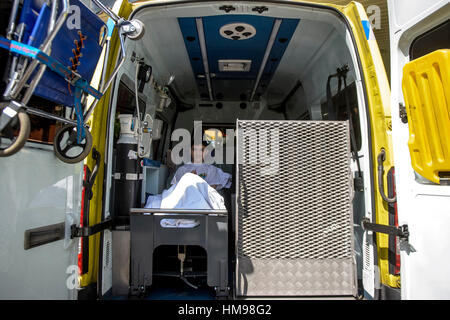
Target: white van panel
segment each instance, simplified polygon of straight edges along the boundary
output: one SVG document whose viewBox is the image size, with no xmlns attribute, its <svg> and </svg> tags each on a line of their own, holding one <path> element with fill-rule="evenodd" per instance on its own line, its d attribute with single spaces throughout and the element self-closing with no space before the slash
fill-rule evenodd
<svg viewBox="0 0 450 320">
<path fill-rule="evenodd" d="M 402 281 L 405 296 L 409 299 L 448 299 L 450 296 L 450 272 L 450 260 L 448 256 L 448 228 L 450 225 L 450 217 L 448 205 L 450 202 L 450 196 L 446 196 L 423 194 L 416 197 L 415 202 L 419 207 L 408 216 L 408 225 L 415 226 L 420 224 L 425 232 L 411 232 L 410 241 L 414 248 L 408 248 L 414 252 L 409 254 L 407 263 L 404 269 L 406 275 Z M 408 275 L 421 275 L 412 277 Z"/>
<path fill-rule="evenodd" d="M 399 225 L 407 224 L 410 232 L 409 246 L 403 246 L 401 252 L 401 293 L 402 299 L 441 299 L 450 297 L 450 278 L 446 273 L 450 268 L 450 257 L 447 253 L 450 242 L 448 231 L 450 224 L 450 187 L 441 185 L 431 185 L 415 174 L 411 164 L 410 152 L 408 147 L 409 133 L 408 124 L 402 123 L 399 114 L 399 105 L 404 102 L 402 90 L 402 78 L 404 65 L 410 61 L 409 50 L 412 43 L 417 37 L 446 21 L 449 16 L 450 8 L 448 0 L 433 0 L 427 1 L 413 0 L 389 0 L 389 5 L 391 53 L 391 101 L 394 155 L 396 170 L 396 184 Z"/>
<path fill-rule="evenodd" d="M 77 290 L 68 290 L 67 281 L 72 285 L 76 284 L 77 274 L 77 257 L 78 241 L 61 240 L 24 251 L 24 232 L 28 229 L 64 222 L 68 216 L 79 223 L 79 218 L 81 199 L 82 163 L 76 165 L 63 163 L 55 157 L 52 146 L 28 143 L 23 149 L 13 156 L 0 159 L 0 182 L 0 214 L 2 222 L 0 226 L 0 299 L 75 299 Z"/>
<path fill-rule="evenodd" d="M 426 17 L 430 11 L 434 11 L 436 7 L 445 2 L 449 2 L 446 0 L 425 0 L 427 1 L 419 0 L 396 0 L 392 2 L 394 8 L 395 16 L 395 20 L 398 26 L 400 26 L 411 23 L 414 23 L 418 21 L 417 17 Z"/>
</svg>

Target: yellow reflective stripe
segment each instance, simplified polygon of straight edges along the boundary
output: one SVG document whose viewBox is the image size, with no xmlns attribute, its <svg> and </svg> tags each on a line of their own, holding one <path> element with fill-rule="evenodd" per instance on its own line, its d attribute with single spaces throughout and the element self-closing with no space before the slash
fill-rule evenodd
<svg viewBox="0 0 450 320">
<path fill-rule="evenodd" d="M 369 20 L 363 6 L 355 1 L 345 7 L 339 8 L 345 15 L 349 21 L 355 38 L 362 66 L 366 88 L 371 130 L 372 148 L 373 176 L 377 180 L 377 156 L 383 147 L 386 151 L 386 161 L 384 162 L 385 172 L 388 172 L 393 165 L 393 150 L 391 137 L 387 134 L 391 129 L 390 94 L 390 87 L 382 58 L 376 41 L 367 41 L 365 32 L 361 20 Z M 393 287 L 399 287 L 399 276 L 394 276 L 389 274 L 389 263 L 388 259 L 389 241 L 389 236 L 378 232 L 376 236 L 378 260 L 381 282 L 386 285 Z M 375 199 L 376 223 L 385 225 L 389 225 L 389 215 L 387 207 L 380 195 L 376 180 L 373 183 L 375 195 Z M 386 191 L 387 189 L 387 180 L 385 178 L 384 185 Z"/>
</svg>

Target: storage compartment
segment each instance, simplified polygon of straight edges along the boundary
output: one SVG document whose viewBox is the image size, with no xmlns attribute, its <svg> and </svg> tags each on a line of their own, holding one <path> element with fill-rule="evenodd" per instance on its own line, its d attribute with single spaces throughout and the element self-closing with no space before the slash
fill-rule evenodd
<svg viewBox="0 0 450 320">
<path fill-rule="evenodd" d="M 168 169 L 166 165 L 162 165 L 158 167 L 152 166 L 143 166 L 143 176 L 141 200 L 141 205 L 144 206 L 149 195 L 154 195 L 162 193 L 166 186 L 168 174 Z"/>
</svg>

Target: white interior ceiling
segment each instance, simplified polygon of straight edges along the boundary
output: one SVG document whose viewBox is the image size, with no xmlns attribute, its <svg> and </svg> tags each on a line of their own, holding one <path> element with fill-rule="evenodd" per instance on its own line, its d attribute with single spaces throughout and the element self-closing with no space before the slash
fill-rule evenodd
<svg viewBox="0 0 450 320">
<path fill-rule="evenodd" d="M 279 103 L 283 100 L 297 82 L 301 80 L 303 87 L 307 106 L 319 105 L 324 96 L 326 89 L 326 82 L 329 75 L 336 72 L 337 68 L 347 63 L 353 69 L 351 56 L 347 46 L 348 37 L 346 27 L 333 11 L 294 5 L 276 5 L 264 4 L 270 9 L 262 15 L 278 18 L 292 18 L 301 19 L 297 29 L 271 81 L 263 98 L 269 105 Z M 148 64 L 152 65 L 155 78 L 162 82 L 170 73 L 176 76 L 173 86 L 182 101 L 195 104 L 199 99 L 199 93 L 177 18 L 182 17 L 200 17 L 225 14 L 219 7 L 225 4 L 234 6 L 238 9 L 229 14 L 258 14 L 250 10 L 256 5 L 250 2 L 228 3 L 216 3 L 205 2 L 199 3 L 178 4 L 154 7 L 148 6 L 138 11 L 134 16 L 145 24 L 146 32 L 141 41 L 143 53 Z M 349 84 L 354 78 L 353 71 L 349 76 Z"/>
</svg>

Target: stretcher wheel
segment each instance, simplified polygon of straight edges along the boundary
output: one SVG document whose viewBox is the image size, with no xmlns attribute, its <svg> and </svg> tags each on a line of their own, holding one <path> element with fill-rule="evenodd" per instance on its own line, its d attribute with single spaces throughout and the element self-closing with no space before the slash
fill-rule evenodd
<svg viewBox="0 0 450 320">
<path fill-rule="evenodd" d="M 57 158 L 66 163 L 71 163 L 69 164 L 77 163 L 81 161 L 87 157 L 91 150 L 92 146 L 92 136 L 87 128 L 83 127 L 85 133 L 85 137 L 79 144 L 77 141 L 77 130 L 76 126 L 68 124 L 64 126 L 56 133 L 54 141 L 54 151 Z"/>
<path fill-rule="evenodd" d="M 12 141 L 6 148 L 0 147 L 0 157 L 7 157 L 12 155 L 18 152 L 25 144 L 29 137 L 30 133 L 30 120 L 28 115 L 24 110 L 19 110 L 16 116 L 12 121 L 0 134 L 0 143 L 5 142 L 4 139 Z M 17 130 L 18 130 L 18 134 L 16 135 Z"/>
</svg>

